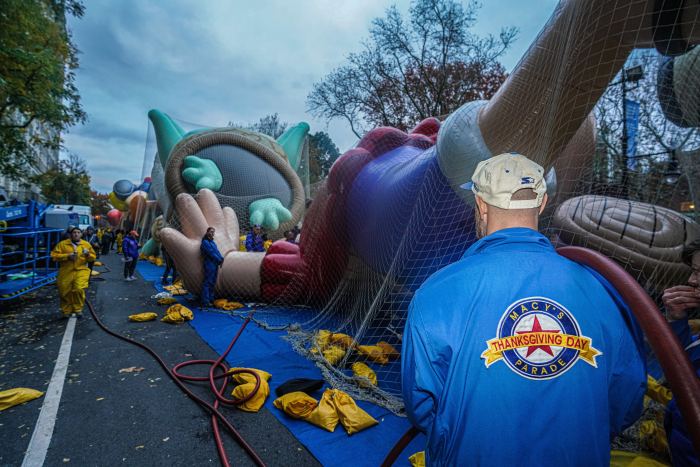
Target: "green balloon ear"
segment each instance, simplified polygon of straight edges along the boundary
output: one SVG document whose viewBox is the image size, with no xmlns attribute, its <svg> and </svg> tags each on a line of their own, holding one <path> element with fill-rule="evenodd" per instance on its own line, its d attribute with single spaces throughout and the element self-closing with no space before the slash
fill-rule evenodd
<svg viewBox="0 0 700 467">
<path fill-rule="evenodd" d="M 282 147 L 287 157 L 290 164 L 295 171 L 298 169 L 301 159 L 305 139 L 309 133 L 310 127 L 308 123 L 304 122 L 301 122 L 296 125 L 289 128 L 277 139 L 278 144 Z"/>
<path fill-rule="evenodd" d="M 173 120 L 166 114 L 156 109 L 153 109 L 148 112 L 148 116 L 154 127 L 157 143 L 159 158 L 164 169 L 172 148 L 185 136 L 185 131 Z"/>
</svg>

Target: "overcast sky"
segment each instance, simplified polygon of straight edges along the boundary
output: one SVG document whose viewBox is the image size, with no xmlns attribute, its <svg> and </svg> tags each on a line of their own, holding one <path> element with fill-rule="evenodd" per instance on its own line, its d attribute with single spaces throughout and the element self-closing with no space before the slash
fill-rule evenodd
<svg viewBox="0 0 700 467">
<path fill-rule="evenodd" d="M 155 107 L 180 120 L 208 126 L 225 126 L 229 121 L 253 123 L 263 116 L 277 112 L 282 120 L 291 123 L 306 121 L 311 124 L 311 132 L 327 131 L 343 153 L 357 141 L 343 121 L 327 122 L 316 120 L 306 112 L 306 98 L 314 83 L 320 81 L 334 68 L 343 64 L 348 53 L 359 50 L 361 40 L 367 37 L 371 19 L 382 15 L 388 6 L 396 2 L 405 13 L 409 1 L 359 0 L 340 1 L 334 0 L 268 0 L 257 2 L 230 0 L 170 0 L 166 1 L 124 0 L 92 0 L 86 3 L 86 15 L 78 20 L 68 19 L 74 42 L 81 51 L 77 82 L 89 121 L 64 135 L 66 149 L 86 160 L 94 188 L 102 192 L 110 192 L 113 182 L 124 177 L 137 183 L 141 178 L 148 131 L 147 111 Z M 488 0 L 480 11 L 474 32 L 478 34 L 497 33 L 504 26 L 514 26 L 520 29 L 518 40 L 502 61 L 508 70 L 512 69 L 551 14 L 557 2 L 553 0 Z"/>
</svg>

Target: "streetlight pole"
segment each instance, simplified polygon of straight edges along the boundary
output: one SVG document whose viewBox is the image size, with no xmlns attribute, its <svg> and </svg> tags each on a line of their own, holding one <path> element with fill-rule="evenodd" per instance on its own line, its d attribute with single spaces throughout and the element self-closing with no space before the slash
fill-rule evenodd
<svg viewBox="0 0 700 467">
<path fill-rule="evenodd" d="M 619 81 L 610 85 L 620 84 L 622 91 L 622 117 L 623 123 L 621 143 L 622 157 L 623 164 L 622 171 L 622 194 L 624 198 L 628 198 L 629 194 L 629 186 L 628 188 L 629 179 L 628 131 L 627 112 L 627 82 L 637 82 L 644 77 L 644 70 L 641 64 L 628 68 L 624 68 L 621 73 L 621 77 Z"/>
</svg>

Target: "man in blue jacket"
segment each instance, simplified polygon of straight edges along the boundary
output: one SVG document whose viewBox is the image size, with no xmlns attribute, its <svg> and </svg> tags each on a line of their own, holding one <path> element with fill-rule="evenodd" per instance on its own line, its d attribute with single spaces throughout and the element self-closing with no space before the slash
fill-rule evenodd
<svg viewBox="0 0 700 467">
<path fill-rule="evenodd" d="M 435 273 L 419 288 L 411 304 L 402 347 L 402 390 L 408 416 L 414 425 L 427 434 L 426 465 L 504 465 L 535 466 L 610 465 L 610 438 L 634 421 L 641 412 L 646 380 L 644 360 L 633 335 L 635 323 L 624 318 L 601 277 L 557 254 L 548 239 L 537 231 L 539 217 L 547 202 L 543 168 L 521 155 L 503 154 L 479 163 L 469 187 L 475 194 L 478 240 L 459 261 Z"/>
<path fill-rule="evenodd" d="M 124 254 L 123 261 L 125 262 L 124 267 L 124 276 L 126 281 L 132 281 L 137 279 L 134 274 L 139 255 L 138 249 L 139 248 L 137 239 L 139 235 L 135 230 L 131 230 L 123 240 L 122 246 Z"/>
<path fill-rule="evenodd" d="M 245 245 L 248 252 L 265 252 L 264 243 L 265 239 L 263 234 L 261 225 L 257 224 L 253 226 L 253 230 L 247 234 Z"/>
<path fill-rule="evenodd" d="M 209 226 L 205 235 L 202 239 L 200 250 L 204 261 L 203 265 L 204 273 L 204 280 L 201 291 L 201 300 L 202 306 L 210 306 L 214 299 L 214 289 L 216 282 L 219 268 L 222 264 L 224 259 L 214 241 L 215 228 Z"/>
</svg>

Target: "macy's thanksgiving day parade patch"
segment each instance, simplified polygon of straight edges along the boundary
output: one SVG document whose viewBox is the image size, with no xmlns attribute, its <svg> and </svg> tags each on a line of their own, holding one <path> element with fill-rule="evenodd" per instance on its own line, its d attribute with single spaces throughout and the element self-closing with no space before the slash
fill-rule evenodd
<svg viewBox="0 0 700 467">
<path fill-rule="evenodd" d="M 578 323 L 570 312 L 559 303 L 544 297 L 529 297 L 518 301 L 508 307 L 500 319 L 497 329 L 497 337 L 487 341 L 487 348 L 481 355 L 487 367 L 501 360 L 514 372 L 525 378 L 539 380 L 555 378 L 563 374 L 580 359 L 597 368 L 596 358 L 603 353 L 593 347 L 591 339 L 582 335 Z"/>
</svg>

